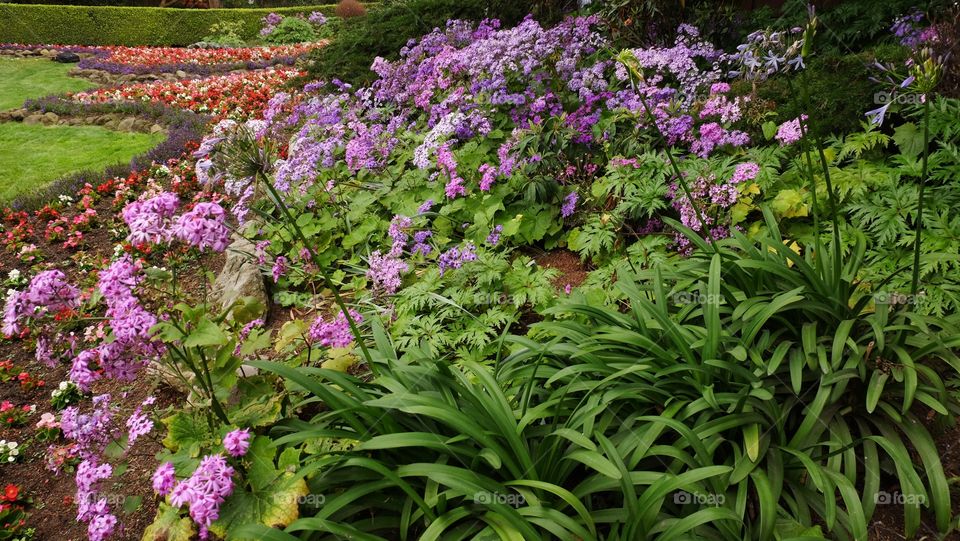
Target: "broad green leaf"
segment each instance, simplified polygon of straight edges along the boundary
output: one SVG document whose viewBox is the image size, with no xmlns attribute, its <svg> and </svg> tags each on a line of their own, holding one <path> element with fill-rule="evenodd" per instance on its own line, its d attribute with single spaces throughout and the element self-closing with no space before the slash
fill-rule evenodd
<svg viewBox="0 0 960 541">
<path fill-rule="evenodd" d="M 191 541 L 197 534 L 193 521 L 188 517 L 181 517 L 179 510 L 161 501 L 154 520 L 144 531 L 141 541 Z"/>
<path fill-rule="evenodd" d="M 219 325 L 207 318 L 202 318 L 193 331 L 192 329 L 183 341 L 184 347 L 197 347 L 220 346 L 226 344 L 229 340 L 229 338 Z"/>
</svg>

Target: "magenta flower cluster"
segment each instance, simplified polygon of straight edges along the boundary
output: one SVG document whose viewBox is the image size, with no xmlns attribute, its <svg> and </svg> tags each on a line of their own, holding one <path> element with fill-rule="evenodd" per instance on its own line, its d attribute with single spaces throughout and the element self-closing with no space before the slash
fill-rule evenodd
<svg viewBox="0 0 960 541">
<path fill-rule="evenodd" d="M 788 146 L 797 142 L 803 137 L 803 133 L 806 129 L 806 124 L 801 129 L 801 117 L 804 122 L 807 120 L 807 114 L 782 123 L 778 128 L 775 138 L 782 146 Z"/>
<path fill-rule="evenodd" d="M 48 314 L 54 314 L 62 310 L 78 308 L 79 302 L 79 290 L 67 282 L 65 274 L 59 270 L 47 270 L 39 273 L 32 279 L 25 290 L 21 292 L 13 291 L 8 294 L 4 310 L 3 325 L 2 332 L 7 336 L 15 335 L 22 330 L 21 323 L 25 320 L 40 318 Z"/>
<path fill-rule="evenodd" d="M 220 507 L 234 489 L 233 476 L 235 471 L 221 454 L 205 456 L 189 478 L 175 483 L 170 492 L 170 503 L 176 507 L 188 506 L 190 516 L 199 527 L 200 539 L 209 539 L 209 526 L 219 518 Z M 162 472 L 158 471 L 154 476 L 154 487 L 166 488 L 169 481 L 169 467 Z"/>
<path fill-rule="evenodd" d="M 736 165 L 733 175 L 727 180 L 720 180 L 713 176 L 700 176 L 688 183 L 689 198 L 678 182 L 673 183 L 668 191 L 672 206 L 678 211 L 681 223 L 685 226 L 716 240 L 728 237 L 732 226 L 730 222 L 729 209 L 736 204 L 740 196 L 739 186 L 743 183 L 755 179 L 759 172 L 759 166 L 751 161 Z M 691 249 L 690 240 L 678 233 L 674 237 L 680 253 L 687 253 Z"/>
<path fill-rule="evenodd" d="M 251 433 L 249 429 L 237 429 L 226 434 L 223 440 L 224 447 L 229 454 L 234 457 L 240 457 L 245 456 L 250 446 L 251 438 Z"/>
<path fill-rule="evenodd" d="M 135 245 L 144 244 L 160 244 L 170 240 L 170 227 L 172 219 L 179 205 L 179 199 L 175 193 L 165 192 L 151 198 L 132 202 L 123 209 L 121 214 L 130 231 L 127 239 Z"/>
<path fill-rule="evenodd" d="M 341 348 L 349 346 L 354 340 L 354 336 L 351 330 L 346 315 L 341 311 L 336 317 L 328 321 L 321 316 L 316 319 L 309 329 L 308 334 L 312 341 L 325 347 L 336 348 Z M 363 321 L 362 315 L 358 312 L 351 309 L 349 312 L 351 318 L 356 325 Z"/>
<path fill-rule="evenodd" d="M 226 214 L 222 206 L 214 202 L 203 202 L 195 204 L 194 208 L 178 217 L 171 228 L 171 232 L 173 236 L 201 250 L 208 248 L 219 252 L 225 250 L 229 244 L 231 232 L 225 222 Z"/>
</svg>

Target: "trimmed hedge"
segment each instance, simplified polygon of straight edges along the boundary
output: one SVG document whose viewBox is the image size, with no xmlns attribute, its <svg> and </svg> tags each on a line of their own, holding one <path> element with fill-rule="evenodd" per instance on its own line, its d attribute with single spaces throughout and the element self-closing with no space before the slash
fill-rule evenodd
<svg viewBox="0 0 960 541">
<path fill-rule="evenodd" d="M 333 16 L 335 5 L 326 5 L 268 9 L 191 9 L 131 7 L 40 5 L 0 3 L 0 43 L 153 46 L 183 46 L 200 41 L 214 23 L 225 21 L 238 21 L 243 23 L 243 39 L 257 38 L 261 26 L 260 19 L 272 11 L 287 16 L 318 11 Z"/>
</svg>

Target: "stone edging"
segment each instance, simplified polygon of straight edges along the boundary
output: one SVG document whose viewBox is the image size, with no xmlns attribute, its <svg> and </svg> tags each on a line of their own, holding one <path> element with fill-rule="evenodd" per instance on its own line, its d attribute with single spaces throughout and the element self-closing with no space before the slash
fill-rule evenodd
<svg viewBox="0 0 960 541">
<path fill-rule="evenodd" d="M 121 132 L 148 133 L 158 133 L 168 131 L 165 126 L 143 118 L 116 113 L 110 113 L 98 115 L 76 116 L 61 116 L 52 112 L 45 113 L 23 109 L 0 112 L 0 122 L 7 121 L 21 122 L 30 125 L 94 125 Z"/>
</svg>

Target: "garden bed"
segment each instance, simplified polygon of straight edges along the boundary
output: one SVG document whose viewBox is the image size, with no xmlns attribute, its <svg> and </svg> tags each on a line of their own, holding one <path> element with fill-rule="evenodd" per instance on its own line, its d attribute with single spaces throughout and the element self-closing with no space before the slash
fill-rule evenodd
<svg viewBox="0 0 960 541">
<path fill-rule="evenodd" d="M 109 537 L 248 539 L 562 539 L 873 540 L 956 536 L 960 367 L 960 219 L 956 219 L 960 103 L 936 93 L 950 39 L 949 28 L 914 11 L 893 20 L 889 44 L 914 75 L 902 80 L 895 66 L 880 66 L 886 99 L 835 123 L 809 98 L 823 25 L 810 11 L 799 25 L 756 30 L 722 50 L 700 28 L 682 23 L 657 46 L 623 42 L 608 31 L 624 20 L 600 3 L 594 13 L 547 24 L 528 17 L 509 29 L 495 21 L 452 21 L 407 44 L 392 61 L 377 57 L 370 86 L 353 86 L 335 78 L 294 86 L 304 73 L 282 68 L 121 85 L 29 102 L 41 118 L 173 115 L 203 137 L 167 141 L 163 157 L 140 161 L 118 178 L 111 173 L 52 187 L 73 196 L 21 203 L 30 213 L 8 212 L 3 227 L 7 296 L 2 327 L 19 365 L 55 379 L 67 374 L 81 392 L 57 419 L 61 429 L 8 427 L 15 438 L 49 437 L 59 445 L 75 445 L 77 518 L 93 539 Z M 243 268 L 256 293 L 226 304 L 211 295 L 219 266 Z M 770 86 L 799 87 L 782 102 L 761 98 Z M 0 390 L 20 402 L 41 399 L 9 383 Z M 141 452 L 155 454 L 149 485 Z M 131 63 L 148 62 L 150 51 L 131 51 Z M 145 491 L 138 507 L 127 500 L 134 488 Z M 157 377 L 176 378 L 174 394 Z M 208 53 L 183 53 L 202 64 Z"/>
</svg>

